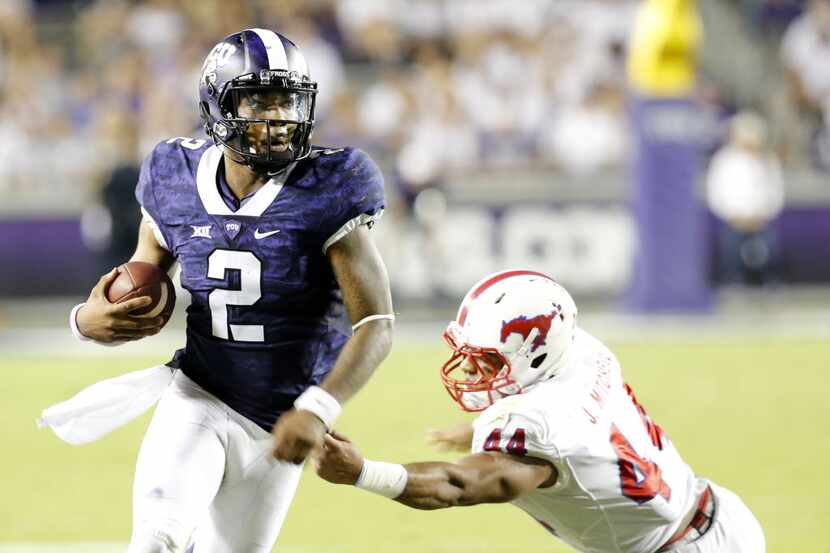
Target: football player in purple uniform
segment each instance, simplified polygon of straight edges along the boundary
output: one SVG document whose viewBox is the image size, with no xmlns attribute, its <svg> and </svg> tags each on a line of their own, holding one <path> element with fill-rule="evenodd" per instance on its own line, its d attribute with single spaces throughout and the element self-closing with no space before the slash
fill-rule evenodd
<svg viewBox="0 0 830 553">
<path fill-rule="evenodd" d="M 211 50 L 204 63 L 199 80 L 199 107 L 210 141 L 179 137 L 161 142 L 144 161 L 135 193 L 143 214 L 136 251 L 130 260 L 150 262 L 166 269 L 179 262 L 182 286 L 193 296 L 187 311 L 186 344 L 168 364 L 175 372 L 158 405 L 139 454 L 134 485 L 133 532 L 128 553 L 171 553 L 184 551 L 191 536 L 197 553 L 265 553 L 271 550 L 297 486 L 305 457 L 320 444 L 344 403 L 361 388 L 391 349 L 394 317 L 386 269 L 368 231 L 384 209 L 383 177 L 375 163 L 362 151 L 348 147 L 320 148 L 311 145 L 317 86 L 298 47 L 282 35 L 264 29 L 248 29 L 225 38 Z M 85 304 L 77 306 L 69 318 L 77 337 L 108 343 L 138 339 L 159 331 L 161 320 L 132 318 L 128 312 L 150 301 L 143 298 L 110 305 L 103 292 L 116 274 L 103 275 Z"/>
</svg>

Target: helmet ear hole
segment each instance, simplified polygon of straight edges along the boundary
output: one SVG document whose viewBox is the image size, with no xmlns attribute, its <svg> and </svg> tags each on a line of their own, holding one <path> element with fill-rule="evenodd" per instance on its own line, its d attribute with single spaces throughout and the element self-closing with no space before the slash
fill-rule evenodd
<svg viewBox="0 0 830 553">
<path fill-rule="evenodd" d="M 547 357 L 547 353 L 543 353 L 532 360 L 530 366 L 534 369 L 538 369 Z"/>
</svg>

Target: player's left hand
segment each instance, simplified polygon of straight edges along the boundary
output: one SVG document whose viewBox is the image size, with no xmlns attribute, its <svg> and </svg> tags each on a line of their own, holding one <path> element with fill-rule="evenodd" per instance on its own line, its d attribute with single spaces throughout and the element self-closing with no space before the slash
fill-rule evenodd
<svg viewBox="0 0 830 553">
<path fill-rule="evenodd" d="M 344 436 L 333 431 L 325 436 L 323 446 L 315 452 L 315 456 L 312 461 L 318 476 L 332 483 L 353 485 L 357 480 L 363 467 L 363 458 L 355 446 Z"/>
<path fill-rule="evenodd" d="M 326 430 L 325 423 L 310 411 L 293 409 L 281 415 L 277 421 L 272 431 L 273 447 L 273 455 L 277 460 L 299 464 L 303 463 L 313 449 L 322 445 Z"/>
<path fill-rule="evenodd" d="M 470 423 L 464 422 L 448 428 L 442 429 L 432 429 L 427 431 L 427 438 L 428 442 L 440 451 L 446 451 L 469 452 L 472 446 L 473 432 L 473 428 Z"/>
</svg>

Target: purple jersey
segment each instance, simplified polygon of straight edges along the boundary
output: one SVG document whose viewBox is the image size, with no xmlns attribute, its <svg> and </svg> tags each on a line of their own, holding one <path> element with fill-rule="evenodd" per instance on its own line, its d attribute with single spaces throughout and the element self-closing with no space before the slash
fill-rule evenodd
<svg viewBox="0 0 830 553">
<path fill-rule="evenodd" d="M 185 374 L 235 410 L 268 430 L 301 392 L 326 377 L 352 330 L 325 250 L 360 224 L 370 224 L 381 216 L 384 205 L 383 178 L 377 166 L 364 152 L 353 148 L 329 149 L 313 148 L 311 155 L 274 177 L 234 211 L 223 199 L 216 180 L 222 164 L 222 151 L 204 141 L 178 137 L 159 144 L 143 163 L 136 193 L 145 217 L 157 228 L 156 237 L 180 262 L 182 286 L 190 292 L 193 300 L 187 310 L 187 343 L 175 355 L 171 365 L 180 368 Z"/>
</svg>

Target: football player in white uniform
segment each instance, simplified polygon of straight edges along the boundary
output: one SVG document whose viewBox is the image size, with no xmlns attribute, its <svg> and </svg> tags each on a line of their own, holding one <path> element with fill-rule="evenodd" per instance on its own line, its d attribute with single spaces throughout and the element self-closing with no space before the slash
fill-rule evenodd
<svg viewBox="0 0 830 553">
<path fill-rule="evenodd" d="M 316 460 L 318 475 L 333 483 L 352 484 L 421 510 L 484 503 L 510 502 L 524 510 L 557 537 L 582 552 L 652 553 L 673 552 L 764 553 L 765 541 L 761 526 L 737 495 L 693 473 L 662 429 L 650 418 L 623 380 L 617 358 L 598 340 L 576 326 L 577 308 L 567 291 L 547 275 L 517 269 L 488 276 L 470 290 L 443 336 L 453 353 L 440 372 L 449 394 L 466 411 L 483 411 L 471 428 L 439 435 L 439 441 L 472 444 L 472 454 L 455 463 L 430 462 L 402 465 L 365 460 L 345 437 L 332 433 Z"/>
</svg>

